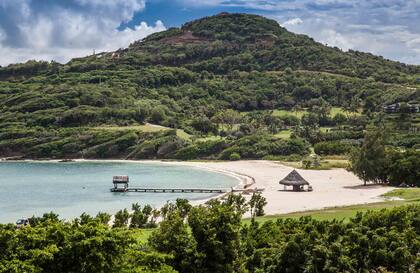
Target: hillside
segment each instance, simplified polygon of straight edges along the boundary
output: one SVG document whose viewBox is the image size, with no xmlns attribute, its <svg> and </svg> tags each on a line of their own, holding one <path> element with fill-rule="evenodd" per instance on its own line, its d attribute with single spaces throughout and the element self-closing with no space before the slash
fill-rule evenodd
<svg viewBox="0 0 420 273">
<path fill-rule="evenodd" d="M 363 135 L 363 130 L 373 122 L 386 104 L 401 103 L 406 107 L 419 103 L 420 66 L 407 65 L 364 53 L 352 51 L 346 52 L 323 45 L 304 35 L 296 35 L 279 26 L 277 22 L 257 15 L 223 13 L 184 24 L 181 28 L 174 28 L 151 35 L 142 41 L 135 42 L 125 49 L 74 59 L 65 64 L 32 61 L 0 68 L 0 157 L 15 156 L 37 157 L 144 158 L 229 158 L 233 157 L 252 158 L 298 155 L 303 156 L 309 152 L 309 146 L 322 142 L 348 140 L 354 145 Z M 395 127 L 393 145 L 411 147 L 420 143 L 415 133 L 420 122 L 417 114 L 408 111 L 406 116 L 395 114 L 386 116 L 386 121 Z M 171 130 L 139 130 L 145 122 L 183 130 L 184 137 Z M 335 128 L 335 136 L 321 131 L 322 127 Z M 292 113 L 302 108 L 306 114 L 298 118 Z M 109 130 L 109 126 L 121 126 L 123 130 Z M 329 114 L 332 107 L 339 109 L 338 114 Z M 278 110 L 286 111 L 286 115 L 275 115 Z M 284 137 L 277 137 L 281 132 L 290 132 Z M 293 130 L 293 138 L 288 137 Z"/>
</svg>

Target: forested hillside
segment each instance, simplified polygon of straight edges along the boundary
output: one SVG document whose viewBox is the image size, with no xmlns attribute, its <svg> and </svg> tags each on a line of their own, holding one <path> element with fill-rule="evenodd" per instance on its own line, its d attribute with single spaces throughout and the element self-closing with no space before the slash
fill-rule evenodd
<svg viewBox="0 0 420 273">
<path fill-rule="evenodd" d="M 345 154 L 348 150 L 330 149 L 343 141 L 348 148 L 359 145 L 366 129 L 383 122 L 393 130 L 388 144 L 409 148 L 420 146 L 418 134 L 420 119 L 415 109 L 420 97 L 420 66 L 407 65 L 364 53 L 352 51 L 346 52 L 323 45 L 306 36 L 294 34 L 279 26 L 277 22 L 256 15 L 224 13 L 187 23 L 181 27 L 154 34 L 115 52 L 101 53 L 73 60 L 65 64 L 32 61 L 0 68 L 0 157 L 20 156 L 36 158 L 53 157 L 122 158 L 172 158 L 183 159 L 202 158 L 225 159 L 281 157 L 287 156 L 302 157 L 308 154 L 311 146 L 323 146 L 323 153 Z M 398 109 L 390 114 L 383 114 L 383 106 L 398 103 Z"/>
</svg>

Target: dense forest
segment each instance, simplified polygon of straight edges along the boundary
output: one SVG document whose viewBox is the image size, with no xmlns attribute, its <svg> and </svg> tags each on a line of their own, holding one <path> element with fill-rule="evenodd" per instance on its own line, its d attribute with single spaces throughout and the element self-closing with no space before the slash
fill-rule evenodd
<svg viewBox="0 0 420 273">
<path fill-rule="evenodd" d="M 127 48 L 71 60 L 66 64 L 32 61 L 0 68 L 0 157 L 53 158 L 121 158 L 144 159 L 149 158 L 192 159 L 291 158 L 300 160 L 310 154 L 312 147 L 318 155 L 343 155 L 361 145 L 365 132 L 381 124 L 386 124 L 392 133 L 387 144 L 394 147 L 413 149 L 420 147 L 418 106 L 420 102 L 420 66 L 407 65 L 365 53 L 353 51 L 346 52 L 323 45 L 304 35 L 292 34 L 272 20 L 256 15 L 223 13 L 184 24 L 181 28 L 172 28 L 133 43 Z M 397 104 L 392 113 L 383 112 L 384 105 Z"/>
<path fill-rule="evenodd" d="M 134 213 L 130 216 L 126 210 L 117 212 L 113 228 L 107 225 L 111 215 L 100 213 L 94 217 L 84 214 L 71 221 L 61 221 L 55 213 L 48 213 L 41 217 L 30 218 L 31 226 L 17 229 L 14 225 L 0 225 L 0 272 L 9 273 L 32 272 L 36 273 L 49 272 L 99 272 L 186 273 L 230 273 L 311 272 L 368 272 L 379 273 L 396 272 L 401 273 L 420 272 L 420 209 L 418 205 L 403 206 L 393 209 L 360 213 L 347 221 L 340 220 L 322 221 L 306 217 L 298 219 L 281 219 L 262 223 L 252 220 L 246 223 L 241 221 L 243 213 L 250 208 L 241 196 L 231 195 L 224 201 L 213 200 L 204 205 L 193 207 L 185 200 L 178 200 L 163 207 L 160 212 L 163 220 L 146 241 L 139 239 L 144 231 L 138 228 L 153 224 L 157 214 L 148 206 L 143 207 L 133 204 Z M 126 227 L 131 216 L 130 228 Z"/>
</svg>

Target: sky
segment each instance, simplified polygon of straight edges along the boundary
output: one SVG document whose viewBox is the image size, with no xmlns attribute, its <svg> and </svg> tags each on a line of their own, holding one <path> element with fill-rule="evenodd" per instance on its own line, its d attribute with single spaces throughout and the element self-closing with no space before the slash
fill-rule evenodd
<svg viewBox="0 0 420 273">
<path fill-rule="evenodd" d="M 177 27 L 188 21 L 206 16 L 213 15 L 223 11 L 259 14 L 275 20 L 292 32 L 306 34 L 318 41 L 331 46 L 336 46 L 344 50 L 353 49 L 372 53 L 390 59 L 412 64 L 420 64 L 420 0 L 245 0 L 0 0 L 0 65 L 4 66 L 9 64 L 31 60 L 52 60 L 64 63 L 75 57 L 79 57 L 104 51 L 110 51 L 126 47 L 132 42 L 143 38 L 152 33 L 172 27 Z"/>
</svg>

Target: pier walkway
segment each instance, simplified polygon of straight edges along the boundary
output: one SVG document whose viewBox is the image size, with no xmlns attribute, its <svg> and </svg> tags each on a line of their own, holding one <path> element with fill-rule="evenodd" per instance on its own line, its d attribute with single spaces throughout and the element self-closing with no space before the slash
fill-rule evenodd
<svg viewBox="0 0 420 273">
<path fill-rule="evenodd" d="M 240 189 L 228 188 L 230 189 L 224 188 L 157 188 L 135 187 L 128 187 L 129 182 L 129 178 L 126 174 L 122 176 L 114 176 L 113 181 L 114 187 L 109 190 L 112 192 L 117 192 L 121 193 L 128 192 L 156 193 L 212 193 L 219 194 L 231 192 L 241 192 L 247 194 L 257 191 L 263 191 L 263 189 Z"/>
<path fill-rule="evenodd" d="M 125 188 L 110 188 L 111 192 L 134 192 L 155 193 L 224 193 L 232 191 L 230 190 L 232 189 L 226 190 L 228 189 L 223 189 L 195 188 L 144 188 L 129 187 Z"/>
</svg>

